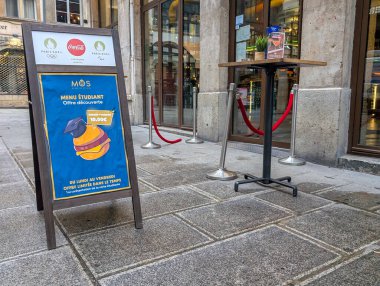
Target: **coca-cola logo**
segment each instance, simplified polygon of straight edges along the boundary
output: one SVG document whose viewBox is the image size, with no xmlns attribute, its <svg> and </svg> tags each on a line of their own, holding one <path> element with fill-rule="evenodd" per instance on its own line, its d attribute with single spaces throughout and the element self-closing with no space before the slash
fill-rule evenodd
<svg viewBox="0 0 380 286">
<path fill-rule="evenodd" d="M 67 44 L 67 48 L 70 53 L 75 56 L 81 56 L 85 53 L 86 49 L 86 47 L 84 43 L 81 40 L 77 39 L 70 39 Z"/>
</svg>

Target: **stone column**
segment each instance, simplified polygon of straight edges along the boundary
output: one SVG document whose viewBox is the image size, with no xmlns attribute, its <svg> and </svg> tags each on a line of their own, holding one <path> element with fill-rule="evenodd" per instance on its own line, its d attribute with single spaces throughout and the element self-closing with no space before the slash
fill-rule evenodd
<svg viewBox="0 0 380 286">
<path fill-rule="evenodd" d="M 57 23 L 56 14 L 56 1 L 54 0 L 45 0 L 46 16 L 46 23 L 49 24 Z M 45 15 L 42 16 L 45 17 Z M 44 11 L 43 12 L 44 14 Z"/>
<path fill-rule="evenodd" d="M 128 101 L 131 124 L 136 125 L 143 123 L 143 99 L 142 95 L 141 60 L 141 28 L 140 19 L 141 15 L 140 10 L 140 1 L 134 0 L 134 14 L 135 50 L 135 94 L 132 94 L 131 71 L 132 62 L 131 59 L 130 26 L 129 20 L 130 11 L 129 0 L 118 0 L 118 27 L 121 49 L 125 81 Z"/>
<path fill-rule="evenodd" d="M 221 141 L 224 128 L 227 100 L 228 72 L 227 68 L 218 68 L 219 63 L 228 61 L 228 46 L 229 40 L 228 36 L 229 24 L 229 0 L 208 0 L 206 1 L 200 1 L 200 15 L 201 19 L 200 32 L 200 89 L 198 105 L 198 135 L 202 138 L 213 141 Z"/>
<path fill-rule="evenodd" d="M 351 91 L 350 87 L 355 14 L 355 0 L 338 1 L 332 0 L 315 1 L 311 0 L 303 0 L 303 10 L 301 52 L 301 59 L 308 59 L 326 61 L 327 67 L 315 67 L 301 68 L 300 79 L 299 104 L 297 118 L 297 128 L 296 149 L 298 155 L 310 161 L 336 166 L 338 158 L 347 152 Z"/>
</svg>

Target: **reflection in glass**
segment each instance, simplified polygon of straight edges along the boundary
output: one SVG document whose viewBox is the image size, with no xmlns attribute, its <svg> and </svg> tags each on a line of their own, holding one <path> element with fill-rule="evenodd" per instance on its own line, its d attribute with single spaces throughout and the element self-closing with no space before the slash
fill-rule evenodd
<svg viewBox="0 0 380 286">
<path fill-rule="evenodd" d="M 177 98 L 178 90 L 178 56 L 179 52 L 178 45 L 178 15 L 179 13 L 178 0 L 168 0 L 162 4 L 162 95 L 163 117 L 163 124 L 178 125 L 178 102 Z"/>
<path fill-rule="evenodd" d="M 150 100 L 148 97 L 148 86 L 152 86 L 152 93 L 154 97 L 154 105 L 156 120 L 159 121 L 158 113 L 158 109 L 159 99 L 158 100 L 159 93 L 158 74 L 159 70 L 158 61 L 158 7 L 155 7 L 144 13 L 144 24 L 145 28 L 144 39 L 144 58 L 145 88 L 147 97 L 145 103 L 145 117 L 148 121 L 149 115 L 149 107 L 148 100 Z"/>
<path fill-rule="evenodd" d="M 235 49 L 236 61 L 247 60 L 254 60 L 254 53 L 255 49 L 254 44 L 257 36 L 263 35 L 265 30 L 263 9 L 264 5 L 262 0 L 254 0 L 246 1 L 240 0 L 236 2 L 236 32 Z M 258 69 L 254 70 L 250 69 L 240 68 L 235 70 L 235 83 L 237 83 L 237 90 L 240 94 L 248 116 L 255 126 L 258 127 L 260 123 L 260 106 L 261 100 L 262 72 Z M 234 118 L 232 132 L 235 135 L 241 135 L 252 134 L 245 124 L 242 116 L 235 103 L 233 114 Z"/>
<path fill-rule="evenodd" d="M 106 28 L 110 28 L 114 26 L 117 22 L 118 20 L 118 7 L 117 0 L 107 0 L 105 1 L 100 1 L 99 4 L 99 12 L 100 20 L 99 27 Z"/>
<path fill-rule="evenodd" d="M 380 16 L 379 1 L 372 0 L 369 15 L 369 17 L 367 51 L 365 66 L 364 87 L 362 96 L 360 129 L 359 144 L 374 147 L 380 147 L 380 24 Z"/>
<path fill-rule="evenodd" d="M 276 0 L 272 0 L 270 10 L 270 24 L 280 26 L 285 32 L 286 37 L 285 54 L 285 58 L 297 58 L 299 53 L 298 38 L 299 10 L 299 0 L 284 0 L 280 1 Z M 285 110 L 288 102 L 291 89 L 293 85 L 298 82 L 298 75 L 299 69 L 278 69 L 275 80 L 274 100 L 274 116 L 273 120 L 275 121 L 279 119 Z M 292 115 L 291 112 L 273 135 L 273 140 L 280 142 L 290 142 L 291 125 Z"/>
<path fill-rule="evenodd" d="M 199 87 L 200 59 L 200 8 L 199 1 L 189 0 L 185 0 L 184 3 L 183 28 L 183 99 L 183 125 L 192 127 L 193 117 L 193 87 Z"/>
</svg>

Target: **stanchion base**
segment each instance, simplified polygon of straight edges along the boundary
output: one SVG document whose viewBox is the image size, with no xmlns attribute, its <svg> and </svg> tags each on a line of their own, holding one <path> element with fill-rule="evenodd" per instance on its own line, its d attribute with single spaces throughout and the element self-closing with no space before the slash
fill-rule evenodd
<svg viewBox="0 0 380 286">
<path fill-rule="evenodd" d="M 206 175 L 206 176 L 208 179 L 225 181 L 229 180 L 233 180 L 237 178 L 237 176 L 236 172 L 225 170 L 227 169 L 219 169 L 217 170 Z"/>
<path fill-rule="evenodd" d="M 288 156 L 290 157 L 280 159 L 277 161 L 281 164 L 288 165 L 298 166 L 305 165 L 306 163 L 306 161 L 300 158 L 295 158 L 297 157 Z"/>
<path fill-rule="evenodd" d="M 204 141 L 196 137 L 192 137 L 192 138 L 185 141 L 186 143 L 193 144 L 199 144 L 204 143 Z"/>
<path fill-rule="evenodd" d="M 143 145 L 141 145 L 141 148 L 144 149 L 157 149 L 161 148 L 161 145 L 157 144 L 153 142 L 149 142 Z"/>
<path fill-rule="evenodd" d="M 235 182 L 234 188 L 235 192 L 238 192 L 239 185 L 251 183 L 256 183 L 262 185 L 276 184 L 279 185 L 289 188 L 291 188 L 293 192 L 292 193 L 293 197 L 297 197 L 298 192 L 297 187 L 298 186 L 290 184 L 291 181 L 291 177 L 287 176 L 276 179 L 268 178 L 262 178 L 254 176 L 247 174 L 244 175 L 245 180 L 243 180 Z M 286 183 L 282 181 L 287 181 L 287 183 Z"/>
</svg>

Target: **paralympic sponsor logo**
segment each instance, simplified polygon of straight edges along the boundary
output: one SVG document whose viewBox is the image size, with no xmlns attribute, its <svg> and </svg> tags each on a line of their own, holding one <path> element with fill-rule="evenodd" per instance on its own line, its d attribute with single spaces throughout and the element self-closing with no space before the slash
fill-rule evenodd
<svg viewBox="0 0 380 286">
<path fill-rule="evenodd" d="M 70 39 L 67 43 L 67 48 L 70 53 L 75 56 L 82 56 L 86 51 L 86 47 L 82 40 L 76 39 Z"/>
</svg>

